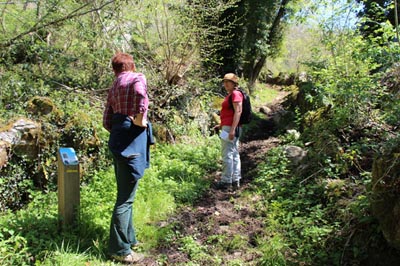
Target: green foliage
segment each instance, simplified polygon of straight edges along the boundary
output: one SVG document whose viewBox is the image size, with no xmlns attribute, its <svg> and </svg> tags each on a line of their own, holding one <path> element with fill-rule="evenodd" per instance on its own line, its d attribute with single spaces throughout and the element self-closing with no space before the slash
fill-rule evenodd
<svg viewBox="0 0 400 266">
<path fill-rule="evenodd" d="M 22 76 L 24 80 L 28 80 L 27 93 L 31 88 L 40 87 L 35 84 L 41 82 L 47 87 L 77 87 L 92 88 L 98 86 L 104 86 L 104 74 L 110 55 L 110 51 L 99 49 L 92 31 L 97 30 L 96 38 L 101 38 L 102 29 L 94 28 L 95 21 L 90 22 L 91 18 L 85 15 L 96 9 L 93 4 L 85 4 L 81 5 L 70 1 L 65 2 L 61 7 L 51 1 L 46 1 L 42 3 L 31 3 L 24 7 L 20 4 L 10 5 L 4 5 L 3 19 L 11 14 L 19 12 L 18 16 L 11 15 L 13 18 L 8 20 L 3 26 L 5 33 L 0 41 L 0 45 L 4 48 L 2 52 L 2 65 L 5 71 L 15 72 Z M 15 24 L 11 24 L 16 17 L 20 18 Z M 77 21 L 70 18 L 79 18 Z M 87 73 L 88 66 L 91 70 Z M 28 97 L 33 94 L 28 93 Z"/>
<path fill-rule="evenodd" d="M 22 156 L 13 158 L 2 171 L 0 197 L 5 203 L 0 221 L 0 265 L 114 265 L 106 260 L 109 221 L 115 198 L 115 181 L 106 147 L 108 134 L 101 126 L 101 107 L 99 103 L 105 97 L 92 89 L 102 89 L 110 85 L 113 77 L 109 64 L 110 57 L 117 49 L 134 54 L 138 69 L 148 77 L 152 119 L 155 125 L 166 127 L 176 145 L 158 145 L 153 148 L 152 166 L 141 180 L 135 204 L 135 222 L 143 251 L 147 252 L 161 244 L 176 244 L 191 260 L 187 265 L 243 265 L 240 260 L 224 261 L 221 254 L 234 251 L 249 241 L 242 236 L 213 235 L 204 246 L 194 236 L 179 236 L 173 224 L 162 227 L 163 222 L 181 205 L 191 205 L 203 195 L 213 177 L 206 177 L 218 169 L 218 136 L 207 137 L 212 96 L 222 94 L 220 80 L 212 79 L 215 68 L 245 71 L 245 77 L 255 77 L 255 66 L 262 66 L 266 56 L 277 56 L 283 25 L 272 25 L 281 4 L 294 1 L 199 1 L 95 1 L 83 3 L 72 1 L 40 1 L 32 6 L 4 5 L 2 21 L 0 72 L 0 103 L 1 125 L 19 114 L 41 122 L 43 133 L 39 141 L 40 153 L 36 162 Z M 303 101 L 296 109 L 296 124 L 303 133 L 300 139 L 282 136 L 283 142 L 307 147 L 308 153 L 305 165 L 295 169 L 287 159 L 282 148 L 272 149 L 265 157 L 265 161 L 254 170 L 254 191 L 260 199 L 255 207 L 266 228 L 256 240 L 261 256 L 258 265 L 330 265 L 361 264 L 371 259 L 372 254 L 398 254 L 387 246 L 369 209 L 370 195 L 365 192 L 370 185 L 372 157 L 376 150 L 398 148 L 399 135 L 389 130 L 398 126 L 400 114 L 396 69 L 391 66 L 398 61 L 400 53 L 398 43 L 392 42 L 395 33 L 389 23 L 380 23 L 371 38 L 363 39 L 356 32 L 341 28 L 337 31 L 335 18 L 331 16 L 321 28 L 318 46 L 305 59 L 311 81 L 301 87 Z M 62 146 L 74 146 L 83 164 L 81 215 L 78 226 L 61 233 L 58 229 L 57 202 L 55 191 L 56 169 L 55 151 Z M 56 110 L 48 114 L 29 111 L 32 103 L 44 98 L 52 100 Z M 254 104 L 260 105 L 276 95 L 256 84 Z M 45 193 L 35 191 L 37 185 L 32 176 L 44 178 L 39 183 Z M 392 80 L 381 80 L 381 73 L 393 73 Z M 253 122 L 248 130 L 257 130 L 259 124 Z M 31 202 L 24 208 L 20 208 L 24 202 Z M 288 69 L 300 69 L 298 64 Z M 200 61 L 208 68 L 201 68 Z M 8 209 L 20 209 L 12 213 Z"/>
<path fill-rule="evenodd" d="M 189 259 L 193 261 L 198 261 L 204 258 L 206 249 L 205 248 L 205 247 L 196 242 L 196 241 L 192 236 L 189 236 L 181 238 L 182 244 L 181 250 L 188 254 Z"/>
<path fill-rule="evenodd" d="M 286 266 L 287 264 L 285 255 L 285 251 L 288 249 L 285 246 L 285 242 L 279 234 L 275 234 L 271 239 L 267 239 L 262 241 L 260 241 L 261 246 L 260 250 L 262 250 L 263 256 L 260 260 L 258 264 L 258 265 L 267 266 Z"/>
<path fill-rule="evenodd" d="M 301 85 L 296 108 L 297 117 L 296 123 L 302 132 L 299 140 L 284 139 L 297 144 L 307 143 L 307 158 L 300 167 L 296 168 L 289 164 L 280 148 L 269 152 L 265 161 L 257 170 L 259 174 L 256 180 L 257 187 L 265 201 L 263 206 L 258 206 L 261 213 L 268 213 L 268 230 L 280 233 L 276 256 L 285 253 L 285 259 L 278 263 L 321 265 L 342 265 L 356 261 L 361 264 L 378 260 L 369 253 L 374 250 L 384 257 L 390 254 L 392 259 L 397 252 L 389 247 L 379 231 L 375 218 L 371 215 L 370 204 L 371 197 L 366 191 L 370 185 L 372 162 L 375 153 L 385 147 L 396 145 L 397 134 L 393 131 L 388 132 L 382 128 L 390 129 L 392 125 L 396 125 L 398 102 L 396 98 L 396 68 L 391 66 L 396 63 L 399 52 L 398 44 L 390 41 L 394 36 L 392 28 L 387 25 L 381 24 L 379 36 L 366 40 L 359 36 L 357 32 L 343 29 L 338 31 L 328 23 L 322 26 L 322 45 L 313 50 L 313 56 L 307 64 L 311 81 Z M 382 74 L 389 68 L 389 79 L 382 80 Z M 386 138 L 389 134 L 393 142 L 388 144 Z M 273 257 L 266 255 L 265 262 Z"/>
<path fill-rule="evenodd" d="M 159 159 L 153 163 L 154 167 L 157 167 L 159 172 L 158 177 L 163 183 L 167 191 L 172 194 L 179 203 L 193 203 L 202 195 L 207 188 L 208 180 L 203 179 L 207 174 L 216 170 L 219 166 L 215 158 L 219 158 L 218 136 L 213 137 L 208 139 L 204 138 L 202 146 L 196 149 L 193 148 L 196 144 L 191 142 L 179 144 L 172 146 L 164 146 L 158 147 L 155 151 Z M 192 163 L 196 161 L 196 165 Z"/>
<path fill-rule="evenodd" d="M 334 185 L 326 184 L 324 173 L 317 177 L 310 177 L 304 179 L 293 171 L 287 161 L 281 148 L 275 148 L 268 153 L 263 164 L 258 165 L 255 189 L 263 196 L 263 205 L 258 211 L 268 213 L 266 232 L 278 232 L 267 234 L 273 236 L 258 241 L 265 243 L 262 249 L 266 251 L 261 261 L 262 265 L 282 265 L 304 263 L 314 265 L 340 265 L 341 250 L 336 248 L 347 239 L 341 237 L 348 229 L 348 217 L 365 217 L 368 206 L 354 202 L 353 204 L 346 203 L 340 207 L 346 209 L 342 212 L 336 208 L 338 204 L 343 204 L 351 193 L 339 193 L 337 197 L 330 193 Z M 352 254 L 359 259 L 368 251 L 363 249 L 360 254 Z"/>
<path fill-rule="evenodd" d="M 56 246 L 56 250 L 51 254 L 46 254 L 45 259 L 40 265 L 45 265 L 49 266 L 56 265 L 83 265 L 88 262 L 87 261 L 87 256 L 86 252 L 84 252 L 80 251 L 78 246 L 75 251 L 74 248 L 69 245 L 62 242 L 60 246 Z"/>
<path fill-rule="evenodd" d="M 363 4 L 364 8 L 358 12 L 358 16 L 363 18 L 360 28 L 363 34 L 367 37 L 379 37 L 381 33 L 380 30 L 381 25 L 389 22 L 391 25 L 391 27 L 396 27 L 395 10 L 393 1 L 380 0 L 376 1 L 366 0 L 356 0 Z"/>
<path fill-rule="evenodd" d="M 262 106 L 270 103 L 275 99 L 276 99 L 279 93 L 278 89 L 271 88 L 262 83 L 256 83 L 254 89 L 253 88 L 252 101 L 252 105 L 257 106 Z M 258 110 L 253 110 L 256 111 Z"/>
<path fill-rule="evenodd" d="M 107 170 L 93 173 L 90 181 L 87 185 L 82 185 L 81 194 L 80 219 L 77 227 L 70 228 L 60 234 L 58 229 L 57 196 L 55 192 L 44 193 L 38 192 L 32 192 L 32 202 L 24 209 L 11 213 L 4 212 L 0 218 L 0 264 L 5 265 L 80 265 L 85 262 L 95 265 L 105 265 L 104 261 L 107 256 L 107 240 L 111 215 L 116 194 L 116 188 L 113 168 Z M 138 237 L 143 244 L 142 249 L 149 250 L 168 238 L 172 228 L 168 227 L 160 228 L 158 224 L 174 212 L 178 204 L 192 204 L 208 186 L 208 181 L 203 179 L 209 171 L 214 171 L 218 166 L 215 160 L 217 156 L 218 144 L 217 137 L 207 139 L 199 139 L 196 143 L 173 145 L 159 145 L 153 150 L 152 161 L 152 166 L 141 180 L 134 205 L 135 213 L 134 217 Z M 188 240 L 184 245 L 194 258 L 198 253 L 195 246 Z"/>
<path fill-rule="evenodd" d="M 315 55 L 319 58 L 310 65 L 313 82 L 301 87 L 303 96 L 306 103 L 300 106 L 300 113 L 305 114 L 300 124 L 304 127 L 303 141 L 308 143 L 311 139 L 316 141 L 309 154 L 312 162 L 316 163 L 310 172 L 316 172 L 323 166 L 324 171 L 329 177 L 333 178 L 350 176 L 360 171 L 371 171 L 371 165 L 365 156 L 378 149 L 376 144 L 383 140 L 382 123 L 382 106 L 391 106 L 387 109 L 395 110 L 398 105 L 394 100 L 390 92 L 380 85 L 381 74 L 377 70 L 386 68 L 394 62 L 393 58 L 399 53 L 398 47 L 390 45 L 383 47 L 376 44 L 375 40 L 365 41 L 359 36 L 354 33 L 345 32 L 340 34 L 328 31 L 324 43 L 329 53 L 320 52 Z M 381 61 L 380 57 L 387 55 L 393 59 Z M 390 35 L 388 30 L 386 37 L 388 41 Z M 347 46 L 350 42 L 352 46 Z M 370 140 L 375 139 L 375 143 Z"/>
<path fill-rule="evenodd" d="M 33 78 L 24 74 L 23 71 L 30 71 L 28 70 L 22 70 L 16 66 L 11 68 L 6 72 L 0 76 L 0 84 L 2 84 L 2 89 L 0 93 L 0 111 L 3 117 L 6 121 L 18 114 L 24 113 L 24 105 L 20 103 L 26 103 L 31 97 L 36 96 L 45 96 L 50 88 L 41 81 L 34 81 Z M 0 69 L 2 69 L 1 65 Z"/>
<path fill-rule="evenodd" d="M 227 9 L 219 18 L 219 24 L 223 25 L 218 35 L 222 37 L 229 36 L 222 45 L 217 47 L 213 54 L 219 61 L 214 66 L 221 75 L 228 72 L 237 72 L 243 75 L 248 82 L 249 80 L 250 88 L 254 84 L 266 60 L 267 56 L 273 57 L 277 55 L 281 46 L 283 31 L 286 21 L 293 11 L 291 7 L 298 1 L 236 1 L 234 6 Z M 219 38 L 210 38 L 210 43 L 214 40 Z"/>
<path fill-rule="evenodd" d="M 141 14 L 140 16 L 130 13 L 122 12 L 124 16 L 120 18 L 125 24 L 128 18 L 133 27 L 130 27 L 132 37 L 131 44 L 134 52 L 137 58 L 145 58 L 145 61 L 152 62 L 152 66 L 158 66 L 162 72 L 163 78 L 170 85 L 176 85 L 183 76 L 194 67 L 198 67 L 200 45 L 205 44 L 205 36 L 208 34 L 213 35 L 218 29 L 210 25 L 210 20 L 214 19 L 225 9 L 228 4 L 223 4 L 222 1 L 214 0 L 205 2 L 201 1 L 192 1 L 188 3 L 185 1 L 149 1 L 145 4 L 137 5 L 135 4 L 131 7 L 136 9 L 136 14 Z M 157 71 L 152 70 L 155 75 Z M 203 7 L 206 3 L 207 8 Z"/>
<path fill-rule="evenodd" d="M 11 163 L 6 166 L 2 171 L 3 175 L 0 179 L 0 213 L 8 209 L 15 210 L 21 208 L 25 202 L 30 200 L 32 196 L 30 195 L 31 191 L 35 188 L 33 181 L 30 177 L 30 173 L 26 171 L 28 163 L 21 158 L 18 163 Z"/>
<path fill-rule="evenodd" d="M 270 151 L 270 156 L 268 156 L 268 163 L 263 165 L 259 167 L 257 173 L 258 177 L 255 181 L 259 188 L 265 192 L 269 194 L 275 192 L 277 188 L 274 187 L 273 183 L 270 183 L 271 177 L 280 179 L 289 177 L 290 172 L 288 168 L 289 162 L 287 158 L 286 158 L 282 149 L 274 149 Z M 285 189 L 284 187 L 277 189 Z"/>
<path fill-rule="evenodd" d="M 167 91 L 176 90 L 176 87 L 168 87 L 179 82 L 183 75 L 192 71 L 193 66 L 197 67 L 199 44 L 204 42 L 200 33 L 206 31 L 211 34 L 216 30 L 201 22 L 207 15 L 210 19 L 225 8 L 217 0 L 213 5 L 219 7 L 204 10 L 194 3 L 190 5 L 174 1 L 148 1 L 139 5 L 123 1 L 101 2 L 81 4 L 68 1 L 61 7 L 46 0 L 43 4 L 32 4 L 27 8 L 17 5 L 5 5 L 4 21 L 8 21 L 8 15 L 15 13 L 22 15 L 24 23 L 15 23 L 17 29 L 9 28 L 15 25 L 5 24 L 3 29 L 10 34 L 5 34 L 0 42 L 5 48 L 2 52 L 2 72 L 10 72 L 17 81 L 18 91 L 13 87 L 6 91 L 13 94 L 2 98 L 4 105 L 13 104 L 16 99 L 24 102 L 27 98 L 19 99 L 14 94 L 25 93 L 26 98 L 38 94 L 25 88 L 39 88 L 35 81 L 42 82 L 48 91 L 63 88 L 81 88 L 85 90 L 95 88 L 104 88 L 111 83 L 112 75 L 109 65 L 111 54 L 118 50 L 127 50 L 134 54 L 139 71 L 144 72 L 149 78 L 149 83 L 155 95 L 154 99 L 163 103 L 165 99 L 157 94 L 163 94 L 163 88 L 166 84 Z M 8 75 L 2 75 L 5 84 L 14 84 L 7 79 Z M 44 25 L 52 25 L 44 30 Z M 162 17 L 158 16 L 160 12 L 164 13 Z M 41 94 L 47 93 L 41 89 Z M 25 79 L 27 84 L 22 83 Z M 100 8 L 101 12 L 96 13 Z"/>
<path fill-rule="evenodd" d="M 222 255 L 226 252 L 230 253 L 241 248 L 247 244 L 247 240 L 242 237 L 240 234 L 232 236 L 218 235 L 213 235 L 208 237 L 206 244 L 199 241 L 196 237 L 191 235 L 182 237 L 179 238 L 179 249 L 185 253 L 190 261 L 184 265 L 219 265 L 224 264 L 231 266 L 244 265 L 242 260 L 238 259 L 231 259 L 225 263 Z"/>
<path fill-rule="evenodd" d="M 107 136 L 102 127 L 100 109 L 92 104 L 86 94 L 69 93 L 64 91 L 50 93 L 50 97 L 33 97 L 26 105 L 25 115 L 40 125 L 39 132 L 35 141 L 34 157 L 21 155 L 14 152 L 6 167 L 2 168 L 2 176 L 0 180 L 3 185 L 0 191 L 0 205 L 2 210 L 19 208 L 31 200 L 31 190 L 51 191 L 56 189 L 57 177 L 57 152 L 60 147 L 71 147 L 75 149 L 82 164 L 82 172 L 87 173 L 110 165 L 107 148 L 105 144 Z M 90 180 L 91 174 L 85 174 L 81 183 L 85 183 Z M 0 110 L 0 114 L 7 110 Z"/>
<path fill-rule="evenodd" d="M 276 52 L 273 58 L 269 58 L 266 62 L 266 66 L 260 74 L 260 78 L 264 75 L 278 76 L 281 73 L 297 73 L 305 71 L 303 63 L 304 62 L 309 60 L 311 56 L 311 52 L 312 48 L 318 46 L 319 37 L 304 25 L 297 25 L 289 24 L 283 37 L 281 49 L 279 53 Z"/>
</svg>

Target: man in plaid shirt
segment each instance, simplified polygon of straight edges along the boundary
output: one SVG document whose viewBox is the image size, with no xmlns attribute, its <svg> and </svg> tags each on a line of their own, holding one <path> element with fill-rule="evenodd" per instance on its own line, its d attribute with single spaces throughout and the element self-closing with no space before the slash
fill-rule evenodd
<svg viewBox="0 0 400 266">
<path fill-rule="evenodd" d="M 117 197 L 113 212 L 110 229 L 109 250 L 110 254 L 114 260 L 126 263 L 135 263 L 140 261 L 144 256 L 134 252 L 130 248 L 138 243 L 133 224 L 133 210 L 132 206 L 135 196 L 139 181 L 144 174 L 144 170 L 149 167 L 149 140 L 148 133 L 151 126 L 147 121 L 147 114 L 149 102 L 147 94 L 147 87 L 145 75 L 136 72 L 135 65 L 131 55 L 123 53 L 117 53 L 112 59 L 112 65 L 114 73 L 116 77 L 112 87 L 109 91 L 103 117 L 103 125 L 110 133 L 108 145 L 113 156 L 117 186 Z"/>
<path fill-rule="evenodd" d="M 113 114 L 118 113 L 128 115 L 136 125 L 146 127 L 147 120 L 146 119 L 148 106 L 149 102 L 147 94 L 146 79 L 144 75 L 140 73 L 136 73 L 125 71 L 117 74 L 117 77 L 113 84 L 113 85 L 108 94 L 106 107 L 103 118 L 103 126 L 109 131 L 111 131 L 111 122 Z"/>
</svg>

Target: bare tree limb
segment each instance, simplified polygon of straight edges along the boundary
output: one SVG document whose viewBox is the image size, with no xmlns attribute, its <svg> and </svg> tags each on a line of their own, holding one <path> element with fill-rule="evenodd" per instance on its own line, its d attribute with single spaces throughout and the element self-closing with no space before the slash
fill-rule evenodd
<svg viewBox="0 0 400 266">
<path fill-rule="evenodd" d="M 106 2 L 100 6 L 99 7 L 84 11 L 80 12 L 81 10 L 90 4 L 90 2 L 76 9 L 69 14 L 65 16 L 50 22 L 40 25 L 40 23 L 39 22 L 33 26 L 33 27 L 26 31 L 21 33 L 2 44 L 0 44 L 0 47 L 4 48 L 7 47 L 11 46 L 15 41 L 27 35 L 47 27 L 61 23 L 65 22 L 67 20 L 77 17 L 85 15 L 89 13 L 98 11 L 102 9 L 106 6 L 114 2 L 115 2 L 115 0 L 111 0 Z"/>
</svg>

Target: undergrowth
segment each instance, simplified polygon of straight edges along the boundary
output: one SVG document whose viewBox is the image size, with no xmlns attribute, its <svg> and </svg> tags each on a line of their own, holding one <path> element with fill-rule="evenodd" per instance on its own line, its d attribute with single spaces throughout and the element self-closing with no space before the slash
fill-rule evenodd
<svg viewBox="0 0 400 266">
<path fill-rule="evenodd" d="M 107 243 L 109 229 L 109 225 L 116 192 L 113 168 L 98 172 L 93 175 L 91 182 L 81 188 L 81 196 L 80 217 L 78 225 L 63 231 L 59 231 L 58 222 L 57 195 L 55 191 L 47 193 L 34 192 L 32 202 L 25 208 L 15 212 L 4 212 L 0 218 L 0 265 L 114 265 L 108 260 Z M 209 172 L 215 170 L 218 165 L 215 161 L 218 151 L 219 139 L 215 136 L 208 138 L 202 138 L 193 143 L 170 145 L 158 145 L 152 149 L 151 167 L 140 182 L 136 198 L 134 210 L 135 225 L 139 240 L 144 244 L 140 247 L 144 252 L 156 246 L 160 239 L 166 238 L 169 231 L 169 227 L 163 228 L 158 225 L 181 204 L 192 204 L 209 185 L 207 180 L 203 178 Z"/>
<path fill-rule="evenodd" d="M 379 231 L 378 223 L 370 212 L 369 197 L 365 191 L 370 175 L 366 174 L 361 176 L 362 180 L 345 180 L 328 178 L 325 174 L 329 169 L 325 169 L 318 175 L 305 177 L 300 175 L 297 168 L 292 165 L 285 155 L 284 148 L 280 146 L 269 151 L 265 156 L 265 161 L 257 167 L 257 176 L 253 185 L 254 192 L 262 196 L 262 201 L 257 205 L 259 216 L 267 216 L 265 232 L 259 241 L 264 254 L 259 265 L 272 265 L 276 266 L 291 265 L 385 265 L 383 264 L 366 264 L 368 260 L 377 262 L 371 254 L 372 249 L 378 254 L 395 254 L 394 248 L 389 247 Z"/>
</svg>

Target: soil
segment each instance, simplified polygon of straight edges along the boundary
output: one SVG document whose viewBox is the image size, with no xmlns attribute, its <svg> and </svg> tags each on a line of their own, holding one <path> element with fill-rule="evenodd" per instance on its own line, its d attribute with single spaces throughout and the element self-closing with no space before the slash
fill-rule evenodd
<svg viewBox="0 0 400 266">
<path fill-rule="evenodd" d="M 253 193 L 245 193 L 251 188 L 255 168 L 263 158 L 266 152 L 279 144 L 279 139 L 273 137 L 274 127 L 271 115 L 265 117 L 256 121 L 258 129 L 247 133 L 240 145 L 240 151 L 242 166 L 242 178 L 240 188 L 235 191 L 223 191 L 212 188 L 193 206 L 183 208 L 161 226 L 172 226 L 180 239 L 186 236 L 191 236 L 200 247 L 204 247 L 207 254 L 214 258 L 212 254 L 217 254 L 223 260 L 217 265 L 226 265 L 235 260 L 242 263 L 237 265 L 254 265 L 262 255 L 255 247 L 259 244 L 258 239 L 265 234 L 264 226 L 265 218 L 260 217 L 260 211 L 255 208 L 260 201 L 260 197 Z M 177 241 L 169 241 L 152 252 L 140 265 L 186 265 L 192 260 L 187 250 L 183 250 Z M 281 90 L 277 99 L 272 103 L 268 104 L 269 108 L 276 112 L 281 108 L 280 104 L 286 93 Z M 204 262 L 201 258 L 201 265 L 215 265 L 210 263 L 213 259 L 204 258 Z M 213 173 L 212 178 L 217 180 L 221 173 Z"/>
</svg>

